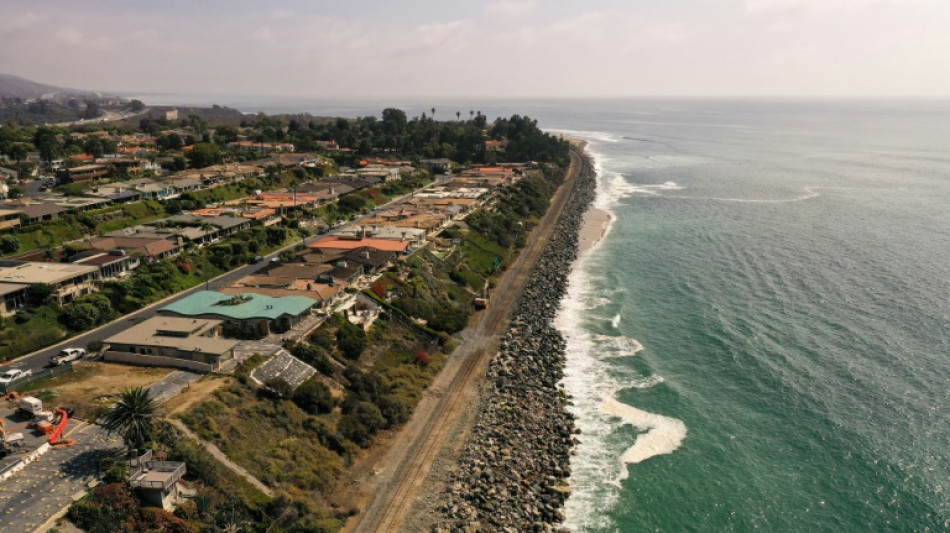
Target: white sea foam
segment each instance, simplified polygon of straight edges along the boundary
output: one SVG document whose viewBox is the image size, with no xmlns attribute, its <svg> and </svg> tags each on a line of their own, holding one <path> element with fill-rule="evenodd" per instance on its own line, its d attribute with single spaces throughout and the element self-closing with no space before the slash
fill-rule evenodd
<svg viewBox="0 0 950 533">
<path fill-rule="evenodd" d="M 622 317 L 621 313 L 617 313 L 610 321 L 613 328 L 617 329 L 620 325 L 622 318 Z"/>
<path fill-rule="evenodd" d="M 596 344 L 598 349 L 602 351 L 606 357 L 626 357 L 633 356 L 643 350 L 642 344 L 635 339 L 621 336 L 595 335 L 591 338 Z"/>
<path fill-rule="evenodd" d="M 632 183 L 621 175 L 618 174 L 619 179 L 615 179 L 611 181 L 611 191 L 615 197 L 626 197 L 634 195 L 646 195 L 655 196 L 665 191 L 681 190 L 685 188 L 675 182 L 669 181 L 659 184 L 642 184 Z"/>
<path fill-rule="evenodd" d="M 627 465 L 640 463 L 650 458 L 660 455 L 670 454 L 680 447 L 687 434 L 687 428 L 681 420 L 644 411 L 622 403 L 615 399 L 612 394 L 606 397 L 601 407 L 601 411 L 619 418 L 625 423 L 645 432 L 638 435 L 635 443 L 620 456 L 620 472 L 613 482 L 618 485 L 629 476 Z"/>
</svg>

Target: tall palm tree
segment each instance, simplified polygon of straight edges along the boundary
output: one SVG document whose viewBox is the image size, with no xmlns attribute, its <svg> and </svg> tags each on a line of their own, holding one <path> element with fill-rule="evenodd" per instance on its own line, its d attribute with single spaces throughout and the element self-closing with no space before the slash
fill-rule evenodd
<svg viewBox="0 0 950 533">
<path fill-rule="evenodd" d="M 456 112 L 457 120 L 458 122 L 460 119 L 461 112 L 459 111 Z"/>
<path fill-rule="evenodd" d="M 121 393 L 118 403 L 111 407 L 101 420 L 101 424 L 110 434 L 120 433 L 131 455 L 133 450 L 140 449 L 145 443 L 154 426 L 157 416 L 157 405 L 148 390 L 142 387 L 133 387 L 125 390 Z"/>
<path fill-rule="evenodd" d="M 434 120 L 435 112 L 436 114 L 436 110 L 433 106 L 431 109 L 431 115 L 433 120 Z"/>
</svg>

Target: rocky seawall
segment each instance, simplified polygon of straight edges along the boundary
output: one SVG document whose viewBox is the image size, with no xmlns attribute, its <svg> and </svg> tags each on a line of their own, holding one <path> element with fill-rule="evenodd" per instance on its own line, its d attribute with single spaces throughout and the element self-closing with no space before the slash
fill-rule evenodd
<svg viewBox="0 0 950 533">
<path fill-rule="evenodd" d="M 569 460 L 577 432 L 571 415 L 567 410 L 568 396 L 558 385 L 563 376 L 565 341 L 553 325 L 562 297 L 566 294 L 568 276 L 578 253 L 578 241 L 584 215 L 595 198 L 596 176 L 589 158 L 582 156 L 582 167 L 573 191 L 557 222 L 557 226 L 525 287 L 499 351 L 490 363 L 478 415 L 468 443 L 439 509 L 441 517 L 433 531 L 441 533 L 484 531 L 557 531 L 563 519 L 563 505 L 570 492 L 567 483 L 570 472 Z"/>
</svg>

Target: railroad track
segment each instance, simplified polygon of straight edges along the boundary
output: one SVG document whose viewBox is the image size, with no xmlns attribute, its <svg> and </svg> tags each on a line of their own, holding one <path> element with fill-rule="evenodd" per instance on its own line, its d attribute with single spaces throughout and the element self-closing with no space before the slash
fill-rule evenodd
<svg viewBox="0 0 950 533">
<path fill-rule="evenodd" d="M 458 347 L 453 356 L 463 358 L 459 368 L 414 440 L 406 446 L 406 454 L 398 463 L 391 482 L 382 485 L 354 528 L 355 532 L 393 532 L 398 531 L 427 476 L 434 460 L 443 446 L 468 397 L 467 392 L 473 390 L 492 354 L 497 348 L 498 334 L 502 332 L 527 280 L 531 274 L 537 261 L 554 231 L 556 222 L 573 191 L 577 178 L 586 166 L 586 161 L 573 149 L 571 153 L 572 162 L 567 178 L 555 193 L 547 212 L 530 236 L 529 240 L 496 289 L 489 308 L 466 335 L 467 341 Z"/>
</svg>

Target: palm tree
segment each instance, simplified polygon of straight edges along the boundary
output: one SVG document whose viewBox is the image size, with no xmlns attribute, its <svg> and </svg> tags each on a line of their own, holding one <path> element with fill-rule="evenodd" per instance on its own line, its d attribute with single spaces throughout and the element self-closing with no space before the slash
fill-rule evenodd
<svg viewBox="0 0 950 533">
<path fill-rule="evenodd" d="M 431 109 L 431 116 L 434 121 L 435 112 L 436 114 L 436 110 L 433 106 Z"/>
<path fill-rule="evenodd" d="M 460 111 L 459 111 L 456 112 L 457 120 L 458 122 L 460 119 L 460 115 L 461 115 Z"/>
<path fill-rule="evenodd" d="M 475 114 L 474 110 L 470 110 L 470 119 L 473 119 L 474 117 L 474 112 Z"/>
<path fill-rule="evenodd" d="M 148 390 L 142 387 L 133 387 L 125 390 L 121 393 L 118 403 L 111 407 L 101 420 L 101 424 L 110 434 L 120 433 L 128 449 L 131 457 L 133 451 L 141 448 L 145 443 L 154 426 L 157 416 L 157 405 Z"/>
</svg>

